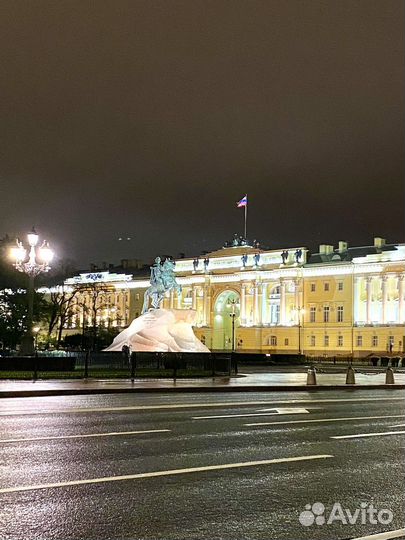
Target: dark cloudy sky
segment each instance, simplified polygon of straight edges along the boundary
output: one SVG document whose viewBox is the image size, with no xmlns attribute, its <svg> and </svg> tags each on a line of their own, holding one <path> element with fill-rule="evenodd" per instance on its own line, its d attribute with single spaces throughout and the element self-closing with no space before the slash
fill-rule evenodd
<svg viewBox="0 0 405 540">
<path fill-rule="evenodd" d="M 393 241 L 405 241 L 404 0 L 226 0 L 115 0 L 41 1 L 2 0 L 0 4 L 0 233 L 20 233 L 33 224 L 55 244 L 61 257 L 75 257 L 80 263 L 183 252 L 192 256 L 205 249 L 216 248 L 243 228 L 243 210 L 236 209 L 235 202 L 247 192 L 249 196 L 249 234 L 274 248 L 346 240 L 353 244 L 368 244 L 376 234 Z M 129 236 L 133 240 L 119 243 L 118 238 Z"/>
</svg>

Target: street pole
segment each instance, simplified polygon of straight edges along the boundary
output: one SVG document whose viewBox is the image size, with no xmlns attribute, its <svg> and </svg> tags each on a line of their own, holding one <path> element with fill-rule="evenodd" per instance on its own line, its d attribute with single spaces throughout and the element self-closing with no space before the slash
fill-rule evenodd
<svg viewBox="0 0 405 540">
<path fill-rule="evenodd" d="M 299 313 L 298 330 L 298 335 L 299 351 L 299 355 L 301 355 L 301 320 L 300 313 Z"/>
<path fill-rule="evenodd" d="M 21 351 L 23 355 L 33 355 L 35 352 L 33 333 L 33 325 L 34 297 L 35 291 L 34 284 L 35 276 L 43 272 L 47 272 L 50 268 L 49 264 L 52 260 L 54 254 L 45 240 L 40 247 L 37 247 L 39 237 L 34 228 L 27 236 L 29 247 L 28 251 L 24 246 L 21 241 L 17 239 L 15 247 L 10 249 L 10 255 L 14 262 L 14 267 L 19 271 L 28 275 L 27 300 L 27 308 L 26 331 L 21 341 Z"/>
<path fill-rule="evenodd" d="M 28 311 L 27 314 L 27 327 L 26 332 L 22 339 L 22 347 L 21 347 L 23 355 L 33 355 L 35 351 L 33 332 L 33 318 L 34 296 L 34 280 L 35 278 L 33 274 L 29 274 L 27 294 Z"/>
</svg>

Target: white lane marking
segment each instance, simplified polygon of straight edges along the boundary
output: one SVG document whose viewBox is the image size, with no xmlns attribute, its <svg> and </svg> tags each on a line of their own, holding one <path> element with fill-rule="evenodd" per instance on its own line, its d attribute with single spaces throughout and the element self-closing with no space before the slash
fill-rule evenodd
<svg viewBox="0 0 405 540">
<path fill-rule="evenodd" d="M 0 439 L 0 444 L 5 443 L 34 442 L 33 441 L 55 440 L 72 439 L 76 439 L 98 437 L 102 437 L 119 436 L 141 434 L 156 433 L 169 432 L 172 430 L 166 429 L 157 429 L 155 430 L 139 430 L 135 431 L 115 432 L 98 433 L 90 434 L 83 434 L 60 436 L 48 436 L 27 438 L 5 439 Z"/>
<path fill-rule="evenodd" d="M 402 537 L 403 536 L 405 536 L 405 528 L 402 529 L 384 532 L 366 536 L 354 538 L 351 540 L 389 540 Z"/>
<path fill-rule="evenodd" d="M 208 419 L 236 418 L 243 417 L 249 417 L 266 416 L 288 414 L 300 414 L 309 413 L 308 409 L 300 408 L 279 408 L 277 409 L 273 409 L 272 412 L 266 412 L 258 413 L 260 412 L 252 413 L 241 414 L 219 415 L 213 415 L 192 417 L 193 420 Z"/>
<path fill-rule="evenodd" d="M 403 415 L 390 415 L 388 416 L 376 416 L 354 417 L 349 417 L 333 418 L 321 419 L 299 420 L 284 421 L 274 422 L 265 422 L 249 423 L 243 424 L 246 426 L 256 426 L 279 425 L 292 424 L 315 423 L 330 422 L 347 421 L 362 420 L 375 419 L 379 419 L 394 418 L 403 417 Z"/>
<path fill-rule="evenodd" d="M 398 424 L 394 425 L 388 426 L 393 428 L 400 427 L 405 427 L 405 424 Z"/>
<path fill-rule="evenodd" d="M 177 409 L 200 408 L 224 408 L 232 406 L 248 406 L 280 404 L 294 404 L 298 405 L 303 404 L 340 403 L 357 402 L 362 403 L 370 401 L 403 401 L 403 397 L 376 397 L 374 398 L 368 398 L 360 399 L 354 398 L 324 399 L 320 400 L 314 399 L 299 400 L 253 401 L 202 403 L 172 404 L 148 405 L 131 406 L 109 407 L 79 408 L 47 410 L 23 411 L 25 410 L 5 411 L 0 412 L 0 416 L 31 415 L 60 414 L 73 413 L 104 412 L 140 411 L 162 409 Z M 260 386 L 257 391 L 260 392 Z"/>
<path fill-rule="evenodd" d="M 377 432 L 371 433 L 353 434 L 351 435 L 333 436 L 329 438 L 336 439 L 342 439 L 363 438 L 368 437 L 383 436 L 399 434 L 405 434 L 405 431 L 390 431 L 388 432 Z"/>
<path fill-rule="evenodd" d="M 164 470 L 145 473 L 141 473 L 130 475 L 117 476 L 96 478 L 44 484 L 40 484 L 28 486 L 20 486 L 5 488 L 0 488 L 0 493 L 8 493 L 46 489 L 89 484 L 103 483 L 107 482 L 131 480 L 154 477 L 176 475 L 207 471 L 228 469 L 250 467 L 289 462 L 293 462 L 331 458 L 335 456 L 327 455 L 313 455 L 255 461 L 196 467 L 183 469 Z"/>
</svg>

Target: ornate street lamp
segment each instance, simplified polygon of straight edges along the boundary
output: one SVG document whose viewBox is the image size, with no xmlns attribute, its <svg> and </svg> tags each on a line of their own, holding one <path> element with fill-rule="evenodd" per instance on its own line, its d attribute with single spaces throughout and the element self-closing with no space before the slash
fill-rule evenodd
<svg viewBox="0 0 405 540">
<path fill-rule="evenodd" d="M 30 247 L 27 260 L 27 249 L 25 249 L 21 241 L 17 238 L 16 247 L 11 248 L 10 256 L 14 263 L 15 268 L 19 271 L 27 274 L 29 278 L 28 282 L 27 297 L 28 303 L 27 326 L 27 330 L 22 340 L 22 353 L 26 355 L 31 355 L 35 352 L 33 332 L 33 316 L 34 294 L 34 285 L 35 277 L 41 273 L 46 272 L 50 270 L 50 262 L 52 261 L 54 253 L 50 248 L 48 242 L 44 241 L 40 247 L 37 248 L 39 237 L 34 228 L 27 236 L 28 243 Z"/>
</svg>

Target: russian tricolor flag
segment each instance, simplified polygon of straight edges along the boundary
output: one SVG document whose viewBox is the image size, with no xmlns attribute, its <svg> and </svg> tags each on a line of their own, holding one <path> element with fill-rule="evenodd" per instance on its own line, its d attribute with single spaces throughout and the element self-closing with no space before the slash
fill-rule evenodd
<svg viewBox="0 0 405 540">
<path fill-rule="evenodd" d="M 238 203 L 237 201 L 237 206 L 238 208 L 242 207 L 246 207 L 248 204 L 248 199 L 246 194 Z"/>
</svg>

